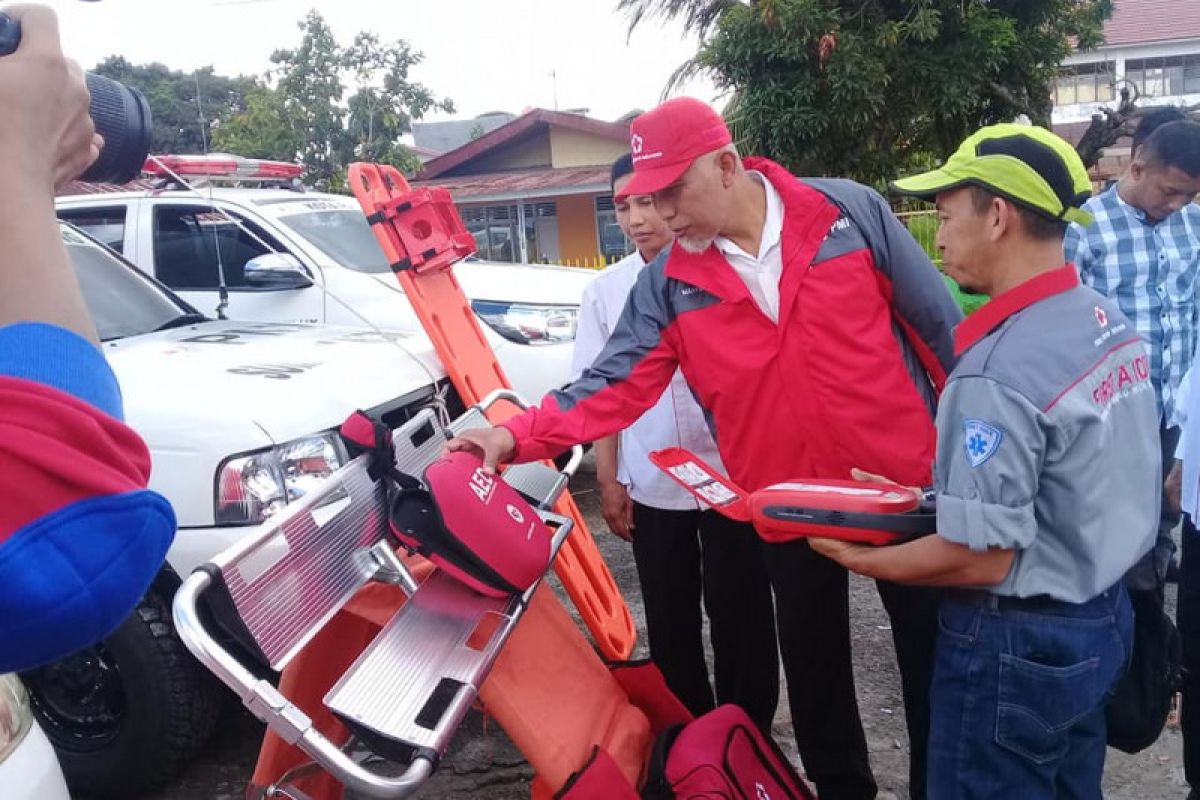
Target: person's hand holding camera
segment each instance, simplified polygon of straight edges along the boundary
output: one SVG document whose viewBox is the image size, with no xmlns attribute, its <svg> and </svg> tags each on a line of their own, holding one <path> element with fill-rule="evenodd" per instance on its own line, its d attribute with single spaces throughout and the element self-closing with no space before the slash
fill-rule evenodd
<svg viewBox="0 0 1200 800">
<path fill-rule="evenodd" d="M 42 322 L 64 327 L 96 343 L 97 338 L 64 246 L 55 213 L 54 190 L 80 174 L 98 157 L 101 144 L 89 112 L 89 94 L 80 68 L 64 57 L 60 48 L 57 19 L 51 10 L 36 5 L 0 6 L 0 11 L 20 23 L 21 37 L 16 50 L 0 58 L 0 254 L 0 326 L 20 322 Z"/>
<path fill-rule="evenodd" d="M 81 173 L 98 157 L 102 143 L 97 136 L 89 112 L 89 95 L 80 66 L 63 56 L 60 45 L 57 18 L 51 10 L 39 6 L 16 5 L 2 7 L 5 13 L 22 25 L 22 39 L 17 51 L 0 59 L 0 153 L 5 161 L 0 183 L 6 191 L 45 192 L 51 199 L 53 189 L 63 185 Z"/>
</svg>

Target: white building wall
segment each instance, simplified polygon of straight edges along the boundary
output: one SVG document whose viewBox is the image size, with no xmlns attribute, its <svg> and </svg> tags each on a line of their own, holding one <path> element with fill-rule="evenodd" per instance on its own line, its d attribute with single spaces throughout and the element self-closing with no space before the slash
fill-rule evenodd
<svg viewBox="0 0 1200 800">
<path fill-rule="evenodd" d="M 1062 62 L 1067 66 L 1109 62 L 1113 64 L 1113 74 L 1117 81 L 1123 80 L 1126 73 L 1126 62 L 1148 59 L 1200 54 L 1200 38 L 1170 42 L 1135 45 L 1105 46 L 1093 51 L 1076 53 Z M 1097 102 L 1056 106 L 1052 113 L 1052 122 L 1058 124 L 1088 121 L 1102 106 L 1115 107 L 1119 100 L 1118 96 L 1111 101 L 1103 103 Z M 1193 93 L 1150 98 L 1143 97 L 1142 102 L 1152 101 L 1153 105 L 1173 104 L 1178 105 L 1192 105 L 1200 103 L 1200 93 Z"/>
</svg>

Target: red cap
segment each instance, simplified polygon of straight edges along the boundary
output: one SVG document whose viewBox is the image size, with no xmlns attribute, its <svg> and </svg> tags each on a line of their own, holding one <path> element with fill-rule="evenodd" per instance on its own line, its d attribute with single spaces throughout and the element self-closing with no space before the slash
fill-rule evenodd
<svg viewBox="0 0 1200 800">
<path fill-rule="evenodd" d="M 634 170 L 633 177 L 618 195 L 618 199 L 632 195 L 650 194 L 665 188 L 678 179 L 697 157 L 731 144 L 732 138 L 722 117 L 707 104 L 694 98 L 680 97 L 668 101 L 637 117 L 631 124 L 631 150 Z"/>
</svg>

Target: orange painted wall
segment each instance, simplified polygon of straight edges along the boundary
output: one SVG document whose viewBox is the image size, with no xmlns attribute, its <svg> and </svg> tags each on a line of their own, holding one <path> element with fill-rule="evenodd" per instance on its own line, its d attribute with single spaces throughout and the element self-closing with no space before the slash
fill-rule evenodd
<svg viewBox="0 0 1200 800">
<path fill-rule="evenodd" d="M 564 261 L 574 261 L 595 259 L 600 254 L 596 230 L 595 201 L 594 195 L 561 196 L 556 198 L 560 259 Z"/>
</svg>

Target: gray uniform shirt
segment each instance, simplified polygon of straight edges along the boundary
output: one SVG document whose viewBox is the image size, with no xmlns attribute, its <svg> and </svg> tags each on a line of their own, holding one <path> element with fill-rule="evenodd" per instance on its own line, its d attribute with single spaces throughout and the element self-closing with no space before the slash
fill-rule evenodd
<svg viewBox="0 0 1200 800">
<path fill-rule="evenodd" d="M 1080 285 L 1073 269 L 1067 267 L 1039 276 L 1002 295 L 962 323 L 955 334 L 961 359 L 949 378 L 937 414 L 938 441 L 935 471 L 938 535 L 978 551 L 993 547 L 1017 550 L 1012 569 L 1001 583 L 988 589 L 996 594 L 1023 597 L 1047 595 L 1066 602 L 1083 603 L 1111 587 L 1152 546 L 1158 521 L 1161 486 L 1158 418 L 1147 353 L 1134 327 L 1109 300 Z"/>
</svg>

